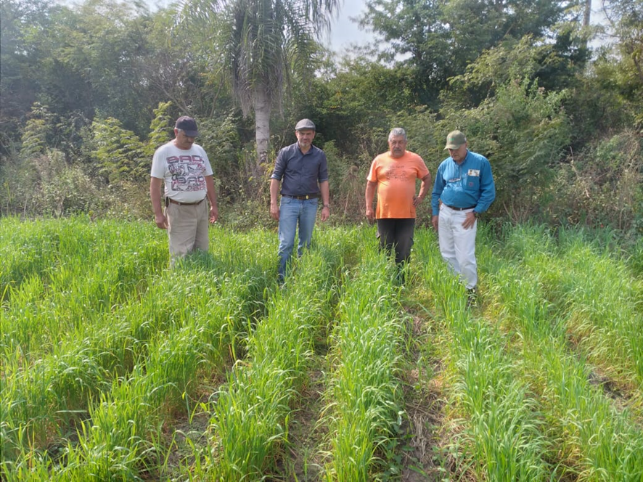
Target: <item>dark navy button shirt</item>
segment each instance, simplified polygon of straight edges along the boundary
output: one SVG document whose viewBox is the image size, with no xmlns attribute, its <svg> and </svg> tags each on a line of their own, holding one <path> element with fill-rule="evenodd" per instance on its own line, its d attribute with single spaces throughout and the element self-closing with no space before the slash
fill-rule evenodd
<svg viewBox="0 0 643 482">
<path fill-rule="evenodd" d="M 298 143 L 296 143 L 281 149 L 277 157 L 274 170 L 270 178 L 282 181 L 281 190 L 281 195 L 286 195 L 297 196 L 320 193 L 319 183 L 328 181 L 327 159 L 325 153 L 320 149 L 314 146 L 304 155 L 300 149 Z"/>
</svg>

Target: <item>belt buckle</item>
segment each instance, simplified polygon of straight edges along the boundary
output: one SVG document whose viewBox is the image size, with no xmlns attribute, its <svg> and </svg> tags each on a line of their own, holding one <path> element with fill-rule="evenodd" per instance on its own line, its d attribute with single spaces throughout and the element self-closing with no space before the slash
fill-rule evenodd
<svg viewBox="0 0 643 482">
<path fill-rule="evenodd" d="M 304 199 L 305 197 L 305 200 L 307 200 L 309 199 L 309 195 L 305 195 Z"/>
</svg>

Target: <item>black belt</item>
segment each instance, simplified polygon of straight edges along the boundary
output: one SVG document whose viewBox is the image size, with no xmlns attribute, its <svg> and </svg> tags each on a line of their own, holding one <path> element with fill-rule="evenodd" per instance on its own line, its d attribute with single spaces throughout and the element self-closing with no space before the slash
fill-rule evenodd
<svg viewBox="0 0 643 482">
<path fill-rule="evenodd" d="M 319 192 L 315 194 L 299 195 L 300 196 L 295 195 L 292 195 L 282 194 L 282 197 L 286 197 L 295 199 L 300 200 L 318 199 L 320 196 Z"/>
<path fill-rule="evenodd" d="M 465 207 L 464 208 L 456 207 L 444 204 L 451 209 L 458 211 L 462 211 L 471 209 L 475 208 L 475 206 Z"/>
<path fill-rule="evenodd" d="M 180 202 L 175 200 L 171 198 L 167 198 L 171 203 L 181 205 L 198 205 L 202 203 L 205 199 L 204 197 L 202 200 L 194 202 Z"/>
</svg>

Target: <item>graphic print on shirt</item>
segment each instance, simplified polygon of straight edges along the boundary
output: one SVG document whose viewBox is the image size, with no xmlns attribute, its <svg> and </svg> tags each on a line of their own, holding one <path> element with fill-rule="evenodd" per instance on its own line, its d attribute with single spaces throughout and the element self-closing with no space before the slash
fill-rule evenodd
<svg viewBox="0 0 643 482">
<path fill-rule="evenodd" d="M 199 191 L 206 190 L 206 184 L 205 179 L 206 167 L 204 159 L 198 155 L 183 155 L 179 156 L 171 156 L 166 159 L 169 171 L 172 175 L 171 186 L 172 190 L 184 192 L 191 191 Z"/>
<path fill-rule="evenodd" d="M 404 166 L 399 166 L 394 164 L 385 169 L 384 173 L 384 177 L 388 180 L 406 180 L 410 178 L 414 179 L 413 172 L 409 171 L 409 169 Z"/>
</svg>

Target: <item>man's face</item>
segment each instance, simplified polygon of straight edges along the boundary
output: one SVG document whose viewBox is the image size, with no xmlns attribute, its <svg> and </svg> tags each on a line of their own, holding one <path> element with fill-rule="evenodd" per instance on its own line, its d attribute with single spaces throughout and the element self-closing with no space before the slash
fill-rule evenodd
<svg viewBox="0 0 643 482">
<path fill-rule="evenodd" d="M 188 150 L 192 147 L 192 145 L 195 141 L 195 137 L 186 136 L 183 131 L 175 128 L 174 130 L 175 134 L 175 146 L 181 149 Z"/>
<path fill-rule="evenodd" d="M 454 161 L 458 163 L 462 162 L 465 158 L 467 154 L 467 144 L 465 141 L 465 143 L 461 145 L 458 149 L 448 149 L 450 155 L 453 159 Z"/>
<path fill-rule="evenodd" d="M 307 148 L 310 147 L 315 136 L 315 131 L 311 129 L 303 129 L 301 130 L 296 130 L 296 136 L 298 140 L 299 146 L 303 148 Z"/>
<path fill-rule="evenodd" d="M 407 141 L 404 136 L 393 136 L 388 140 L 390 152 L 391 157 L 396 158 L 402 157 L 405 153 L 406 149 Z"/>
</svg>

